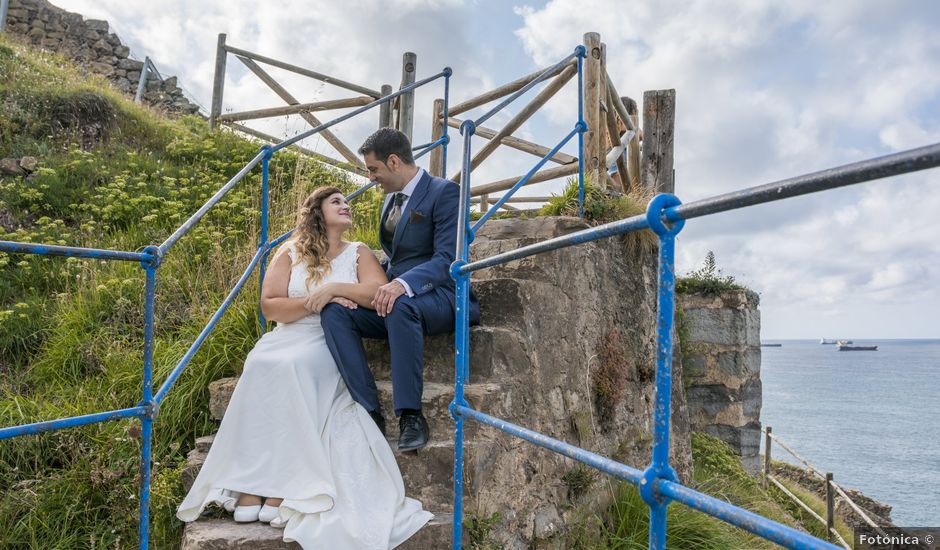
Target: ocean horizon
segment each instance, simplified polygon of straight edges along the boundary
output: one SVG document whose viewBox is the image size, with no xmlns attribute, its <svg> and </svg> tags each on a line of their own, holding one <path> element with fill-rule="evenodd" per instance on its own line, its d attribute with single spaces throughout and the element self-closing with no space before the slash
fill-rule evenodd
<svg viewBox="0 0 940 550">
<path fill-rule="evenodd" d="M 937 499 L 940 495 L 940 408 L 936 405 L 940 390 L 940 339 L 926 338 L 892 339 L 852 339 L 854 344 L 879 346 L 877 351 L 839 352 L 835 345 L 821 345 L 818 339 L 761 339 L 764 344 L 783 344 L 779 347 L 763 347 L 761 372 L 763 399 L 761 414 L 761 426 L 771 426 L 775 435 L 820 470 L 833 473 L 834 481 L 844 487 L 858 489 L 868 496 L 892 506 L 892 520 L 899 526 L 937 526 Z M 778 446 L 772 450 L 772 458 L 800 465 L 798 461 Z M 827 340 L 847 338 L 826 336 Z"/>
</svg>

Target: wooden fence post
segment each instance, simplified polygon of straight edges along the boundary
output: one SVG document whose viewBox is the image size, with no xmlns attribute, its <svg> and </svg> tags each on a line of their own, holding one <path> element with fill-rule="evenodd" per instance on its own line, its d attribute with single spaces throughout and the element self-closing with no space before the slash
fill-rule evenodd
<svg viewBox="0 0 940 550">
<path fill-rule="evenodd" d="M 225 47 L 226 38 L 226 34 L 220 33 L 218 37 L 212 100 L 209 121 L 209 129 L 214 129 L 217 119 L 221 114 L 224 82 L 226 67 L 227 51 Z"/>
<path fill-rule="evenodd" d="M 444 99 L 435 99 L 433 103 L 431 141 L 434 142 L 440 139 L 443 135 L 446 123 L 443 119 Z M 445 177 L 443 173 L 443 149 L 440 145 L 430 152 L 429 170 L 432 176 Z"/>
<path fill-rule="evenodd" d="M 414 92 L 410 91 L 400 96 L 399 124 L 399 128 L 411 141 L 413 134 L 414 112 Z M 415 82 L 416 70 L 416 54 L 411 52 L 406 52 L 403 57 L 401 89 Z"/>
<path fill-rule="evenodd" d="M 602 189 L 606 188 L 606 171 L 603 166 L 604 162 L 598 155 L 601 144 L 602 131 L 600 106 L 601 92 L 600 86 L 602 65 L 601 60 L 602 56 L 600 34 L 595 32 L 589 32 L 584 35 L 583 39 L 587 54 L 583 75 L 584 117 L 588 130 L 584 135 L 582 156 L 584 160 L 585 173 L 595 186 Z"/>
<path fill-rule="evenodd" d="M 826 473 L 826 501 L 827 513 L 826 517 L 827 529 L 827 541 L 832 542 L 832 532 L 834 528 L 834 498 L 832 486 L 833 478 L 833 473 Z"/>
<path fill-rule="evenodd" d="M 772 428 L 768 426 L 765 432 L 765 450 L 762 485 L 765 490 L 768 486 L 768 477 L 771 471 L 770 467 L 771 463 L 771 444 L 772 440 L 771 438 Z"/>
<path fill-rule="evenodd" d="M 613 108 L 607 100 L 608 94 L 607 95 L 606 43 L 600 43 L 600 67 L 598 77 L 598 90 L 599 102 L 596 145 L 597 145 L 596 155 L 599 161 L 599 172 L 602 176 L 603 185 L 600 187 L 606 190 L 608 181 L 612 181 L 608 174 L 606 162 L 609 134 L 606 122 L 606 111 Z"/>
<path fill-rule="evenodd" d="M 673 147 L 674 143 L 675 102 L 675 89 L 644 91 L 643 123 L 644 139 L 642 154 L 641 180 L 646 191 L 654 193 L 674 193 Z"/>
<path fill-rule="evenodd" d="M 392 126 L 391 114 L 392 110 L 392 101 L 388 101 L 380 105 L 379 114 L 379 128 L 389 127 Z M 392 93 L 393 89 L 391 85 L 386 84 L 381 86 L 381 96 L 384 97 Z"/>
</svg>

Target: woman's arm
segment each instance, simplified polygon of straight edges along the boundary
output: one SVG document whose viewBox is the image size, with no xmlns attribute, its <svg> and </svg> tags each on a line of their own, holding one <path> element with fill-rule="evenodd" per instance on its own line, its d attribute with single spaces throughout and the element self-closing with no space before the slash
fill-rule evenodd
<svg viewBox="0 0 940 550">
<path fill-rule="evenodd" d="M 389 281 L 373 253 L 366 245 L 359 245 L 357 271 L 359 283 L 331 283 L 324 285 L 312 293 L 307 300 L 308 309 L 317 313 L 334 298 L 345 298 L 365 308 L 374 309 L 372 301 L 378 288 Z"/>
<path fill-rule="evenodd" d="M 275 255 L 266 273 L 262 288 L 261 305 L 262 312 L 267 320 L 276 321 L 282 323 L 288 323 L 296 321 L 310 314 L 305 305 L 306 298 L 288 298 L 288 290 L 291 268 L 291 261 L 285 245 Z"/>
</svg>

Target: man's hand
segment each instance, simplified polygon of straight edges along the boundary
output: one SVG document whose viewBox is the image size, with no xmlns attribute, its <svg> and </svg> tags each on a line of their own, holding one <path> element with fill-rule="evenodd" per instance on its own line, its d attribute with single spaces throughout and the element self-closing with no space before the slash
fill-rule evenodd
<svg viewBox="0 0 940 550">
<path fill-rule="evenodd" d="M 393 281 L 380 287 L 377 291 L 372 303 L 377 313 L 381 317 L 385 317 L 392 311 L 394 303 L 397 299 L 406 292 L 404 287 L 399 281 Z"/>
</svg>

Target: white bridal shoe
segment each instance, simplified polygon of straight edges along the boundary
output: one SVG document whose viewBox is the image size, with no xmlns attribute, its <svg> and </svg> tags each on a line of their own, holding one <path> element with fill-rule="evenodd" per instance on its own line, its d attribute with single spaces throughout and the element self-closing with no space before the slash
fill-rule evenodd
<svg viewBox="0 0 940 550">
<path fill-rule="evenodd" d="M 265 503 L 260 510 L 258 517 L 258 521 L 265 523 L 269 523 L 273 520 L 279 517 L 278 507 L 272 506 Z"/>
<path fill-rule="evenodd" d="M 259 513 L 262 509 L 262 505 L 255 505 L 251 506 L 236 506 L 233 515 L 236 522 L 242 523 L 253 522 L 259 520 Z"/>
</svg>

